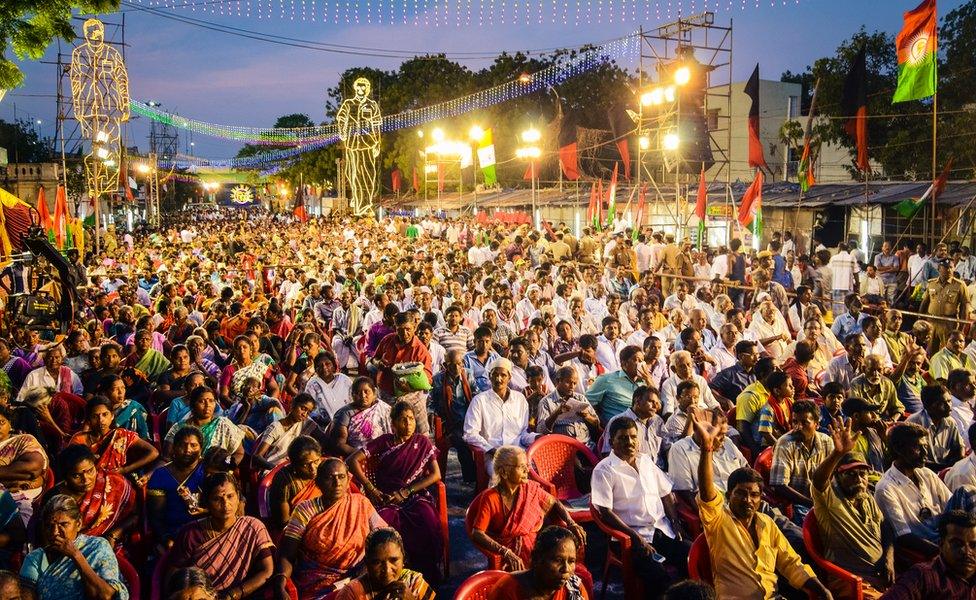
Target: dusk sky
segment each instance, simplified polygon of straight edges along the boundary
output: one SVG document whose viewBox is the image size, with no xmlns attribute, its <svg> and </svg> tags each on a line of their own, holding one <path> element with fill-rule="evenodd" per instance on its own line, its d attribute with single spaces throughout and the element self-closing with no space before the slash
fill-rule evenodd
<svg viewBox="0 0 976 600">
<path fill-rule="evenodd" d="M 488 26 L 340 25 L 274 18 L 247 18 L 180 9 L 169 12 L 254 31 L 317 41 L 388 49 L 436 52 L 483 52 L 490 55 L 503 51 L 576 46 L 632 33 L 642 23 L 647 29 L 668 21 L 667 7 L 683 5 L 685 14 L 700 11 L 703 4 L 715 12 L 718 25 L 734 21 L 734 80 L 745 80 L 758 60 L 764 79 L 777 79 L 785 69 L 800 70 L 820 56 L 832 54 L 839 44 L 864 25 L 869 29 L 895 33 L 901 26 L 901 13 L 914 7 L 918 0 L 737 0 L 698 2 L 694 12 L 692 0 L 648 2 L 616 0 L 616 5 L 649 6 L 648 17 L 610 23 L 567 25 L 509 24 Z M 335 84 L 341 71 L 357 65 L 393 70 L 401 59 L 344 55 L 276 45 L 221 33 L 126 8 L 126 54 L 132 98 L 162 102 L 164 108 L 189 117 L 219 124 L 270 126 L 278 115 L 303 111 L 317 121 L 324 120 L 324 91 Z M 55 132 L 55 66 L 25 62 L 26 85 L 10 92 L 0 104 L 0 120 L 30 117 L 41 120 L 40 133 L 49 137 Z M 193 153 L 211 158 L 231 157 L 239 146 L 222 140 L 195 135 Z M 130 128 L 128 144 L 147 150 L 148 119 L 137 119 Z M 939 2 L 940 17 L 962 4 L 962 0 Z M 491 61 L 487 59 L 459 60 L 475 71 Z M 117 14 L 102 17 L 108 24 L 121 22 Z M 45 60 L 56 59 L 56 45 L 45 55 Z M 457 0 L 486 6 L 491 0 Z M 544 0 L 544 7 L 562 5 L 560 1 Z M 662 13 L 660 22 L 655 19 L 655 5 Z M 61 43 L 66 53 L 70 53 L 70 44 Z"/>
</svg>

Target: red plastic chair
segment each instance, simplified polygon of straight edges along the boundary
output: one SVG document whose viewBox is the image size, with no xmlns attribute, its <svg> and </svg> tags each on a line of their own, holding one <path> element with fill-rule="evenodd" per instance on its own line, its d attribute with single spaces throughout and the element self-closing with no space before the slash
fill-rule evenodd
<svg viewBox="0 0 976 600">
<path fill-rule="evenodd" d="M 274 478 L 278 472 L 289 464 L 289 460 L 285 459 L 282 463 L 278 464 L 261 479 L 257 487 L 256 495 L 257 499 L 258 513 L 262 519 L 266 519 L 270 517 L 269 502 L 269 490 Z"/>
<path fill-rule="evenodd" d="M 538 437 L 528 448 L 527 455 L 531 475 L 548 489 L 559 500 L 564 503 L 582 498 L 587 495 L 578 489 L 576 478 L 576 459 L 578 455 L 593 468 L 599 461 L 596 455 L 586 446 L 577 440 L 561 434 L 551 434 Z M 566 508 L 575 522 L 589 522 L 593 518 L 588 508 Z"/>
<path fill-rule="evenodd" d="M 487 558 L 487 568 L 490 570 L 501 570 L 502 566 L 502 561 L 500 555 L 485 547 L 478 544 L 471 536 L 473 525 L 474 516 L 470 503 L 465 513 L 465 530 L 474 547 L 481 552 Z"/>
<path fill-rule="evenodd" d="M 443 420 L 436 414 L 432 413 L 429 415 L 430 425 L 430 429 L 433 436 L 434 444 L 438 451 L 438 456 L 437 461 L 443 478 L 447 471 L 448 452 L 450 451 L 451 445 L 450 440 L 444 436 L 443 429 Z"/>
<path fill-rule="evenodd" d="M 496 583 L 505 573 L 499 570 L 486 570 L 477 573 L 465 580 L 454 595 L 454 600 L 488 600 L 488 594 Z"/>
<path fill-rule="evenodd" d="M 693 542 L 689 552 L 688 561 L 688 570 L 690 578 L 705 582 L 712 585 L 714 581 L 710 556 L 708 544 L 704 534 L 700 534 Z"/>
<path fill-rule="evenodd" d="M 487 468 L 485 463 L 486 455 L 482 449 L 468 443 L 476 469 L 476 481 L 475 494 L 479 493 L 489 487 L 489 478 Z"/>
<path fill-rule="evenodd" d="M 774 493 L 770 484 L 770 475 L 773 456 L 773 447 L 768 447 L 759 453 L 753 467 L 762 476 L 764 484 L 764 495 L 767 502 L 772 505 L 780 509 L 788 518 L 792 518 L 793 514 L 793 509 L 792 504 L 779 497 Z"/>
<path fill-rule="evenodd" d="M 166 552 L 158 560 L 152 574 L 149 600 L 160 600 L 163 598 L 165 581 L 164 579 L 169 563 L 170 553 Z M 130 597 L 135 597 L 130 595 Z"/>
<path fill-rule="evenodd" d="M 703 533 L 699 512 L 696 504 L 690 504 L 684 500 L 682 496 L 675 494 L 677 515 L 685 527 L 687 532 L 692 536 L 697 536 Z"/>
<path fill-rule="evenodd" d="M 850 597 L 854 600 L 863 600 L 863 582 L 862 578 L 851 573 L 824 558 L 819 526 L 814 514 L 814 510 L 811 510 L 804 519 L 803 528 L 803 535 L 804 545 L 808 553 L 817 567 L 830 578 L 844 583 L 850 586 Z"/>
<path fill-rule="evenodd" d="M 121 553 L 116 555 L 122 580 L 129 592 L 130 598 L 137 599 L 141 598 L 141 583 L 139 575 L 137 571 L 130 561 Z"/>
<path fill-rule="evenodd" d="M 611 565 L 619 568 L 622 574 L 626 598 L 644 598 L 642 590 L 643 586 L 634 569 L 634 561 L 632 553 L 632 540 L 627 534 L 610 526 L 601 519 L 597 508 L 591 504 L 590 509 L 593 521 L 608 537 L 607 554 L 602 578 L 603 584 L 601 595 L 601 600 L 605 598 Z"/>
<path fill-rule="evenodd" d="M 443 546 L 443 553 L 442 560 L 445 577 L 449 575 L 450 555 L 450 541 L 448 521 L 448 508 L 446 491 L 446 487 L 443 481 L 439 481 L 433 485 L 433 494 L 437 507 Z M 364 475 L 375 485 L 375 463 L 373 457 L 368 457 L 365 463 Z"/>
</svg>

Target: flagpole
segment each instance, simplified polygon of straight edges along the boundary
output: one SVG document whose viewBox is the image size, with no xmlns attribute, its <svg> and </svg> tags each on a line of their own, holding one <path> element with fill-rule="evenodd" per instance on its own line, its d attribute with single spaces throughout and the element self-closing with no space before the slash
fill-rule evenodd
<svg viewBox="0 0 976 600">
<path fill-rule="evenodd" d="M 936 90 L 933 96 L 932 131 L 932 181 L 934 182 L 938 179 L 937 166 L 937 110 L 938 105 L 937 100 L 938 95 Z M 936 223 L 937 217 L 937 212 L 935 208 L 934 198 L 931 204 L 932 220 L 931 225 L 932 237 L 934 240 L 937 229 Z"/>
</svg>

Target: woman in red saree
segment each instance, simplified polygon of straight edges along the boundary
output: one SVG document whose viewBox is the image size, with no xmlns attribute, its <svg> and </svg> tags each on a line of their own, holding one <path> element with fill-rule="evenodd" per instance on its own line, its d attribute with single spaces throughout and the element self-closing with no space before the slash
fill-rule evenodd
<svg viewBox="0 0 976 600">
<path fill-rule="evenodd" d="M 321 445 L 315 439 L 308 436 L 299 436 L 289 444 L 287 451 L 289 464 L 278 471 L 273 480 L 268 493 L 269 526 L 272 531 L 280 532 L 287 524 L 295 507 L 304 502 L 320 496 L 321 492 L 315 483 L 316 470 L 322 459 Z"/>
<path fill-rule="evenodd" d="M 239 600 L 255 593 L 267 582 L 273 571 L 273 544 L 267 529 L 261 521 L 252 517 L 238 515 L 241 498 L 239 486 L 232 474 L 216 473 L 207 477 L 201 487 L 200 501 L 209 511 L 209 515 L 184 526 L 175 540 L 169 558 L 170 572 L 187 567 L 199 567 L 207 573 L 215 589 L 226 599 Z"/>
<path fill-rule="evenodd" d="M 470 536 L 475 545 L 482 549 L 500 555 L 504 571 L 521 571 L 531 564 L 533 550 L 536 545 L 536 537 L 546 520 L 561 520 L 577 538 L 579 544 L 585 543 L 585 532 L 571 517 L 564 506 L 537 483 L 528 479 L 528 462 L 524 450 L 515 446 L 501 446 L 495 453 L 493 460 L 494 470 L 497 481 L 496 485 L 479 494 L 468 509 L 474 517 L 471 526 Z M 577 568 L 581 576 L 589 585 L 593 578 L 580 562 Z"/>
<path fill-rule="evenodd" d="M 137 472 L 150 465 L 157 459 L 159 454 L 157 450 L 133 431 L 115 426 L 115 419 L 110 400 L 103 396 L 94 396 L 86 405 L 86 428 L 72 437 L 69 443 L 85 445 L 90 448 L 97 459 L 97 466 L 105 471 L 118 473 L 124 475 Z"/>
<path fill-rule="evenodd" d="M 499 579 L 488 593 L 488 600 L 589 600 L 589 594 L 580 577 L 576 575 L 578 547 L 575 536 L 568 530 L 562 527 L 550 526 L 538 534 L 536 546 L 532 553 L 531 569 L 505 575 Z"/>
<path fill-rule="evenodd" d="M 9 408 L 0 406 L 0 486 L 7 489 L 19 506 L 22 519 L 28 520 L 33 512 L 32 502 L 42 493 L 45 472 L 48 467 L 48 456 L 36 438 L 28 434 L 11 434 L 13 414 Z"/>
<path fill-rule="evenodd" d="M 427 436 L 416 433 L 416 417 L 411 404 L 401 400 L 391 410 L 392 433 L 385 434 L 367 443 L 365 447 L 351 456 L 348 463 L 352 472 L 381 517 L 400 533 L 412 568 L 421 572 L 428 581 L 437 582 L 441 576 L 440 560 L 443 554 L 441 523 L 429 488 L 442 479 L 437 462 L 437 450 Z"/>
<path fill-rule="evenodd" d="M 136 499 L 133 487 L 123 475 L 103 471 L 97 468 L 97 459 L 87 445 L 73 444 L 65 447 L 60 453 L 57 459 L 59 482 L 43 496 L 40 505 L 44 505 L 47 499 L 58 494 L 65 494 L 75 499 L 78 503 L 82 518 L 82 534 L 105 537 L 113 546 L 117 545 L 127 531 L 137 524 L 138 516 L 136 512 Z"/>
<path fill-rule="evenodd" d="M 336 584 L 350 576 L 349 571 L 358 565 L 364 556 L 365 540 L 370 531 L 387 526 L 365 495 L 349 493 L 349 472 L 344 462 L 337 458 L 328 458 L 319 465 L 316 476 L 316 484 L 323 494 L 319 497 L 302 503 L 294 511 L 280 541 L 273 589 L 276 600 L 293 597 L 297 587 L 297 596 L 303 600 L 316 600 L 324 597 L 336 589 Z"/>
</svg>

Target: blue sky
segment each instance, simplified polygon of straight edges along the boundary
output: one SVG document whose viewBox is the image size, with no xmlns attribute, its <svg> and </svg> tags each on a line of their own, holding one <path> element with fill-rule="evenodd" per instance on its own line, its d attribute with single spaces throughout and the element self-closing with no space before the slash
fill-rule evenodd
<svg viewBox="0 0 976 600">
<path fill-rule="evenodd" d="M 317 121 L 324 119 L 325 90 L 334 85 L 343 70 L 358 65 L 395 70 L 400 59 L 343 55 L 268 44 L 208 30 L 137 11 L 126 12 L 126 56 L 132 97 L 143 100 L 155 100 L 187 117 L 223 124 L 270 126 L 278 115 L 303 111 Z M 864 25 L 869 30 L 897 31 L 901 25 L 901 13 L 914 7 L 918 0 L 698 0 L 698 11 L 704 5 L 716 12 L 716 23 L 734 25 L 733 79 L 745 80 L 758 60 L 764 78 L 776 80 L 785 69 L 800 70 L 817 58 L 832 53 L 839 44 Z M 616 0 L 618 6 L 651 6 L 649 18 L 610 23 L 543 25 L 512 24 L 487 26 L 341 25 L 274 18 L 257 19 L 180 10 L 174 13 L 256 31 L 325 42 L 401 50 L 420 50 L 432 52 L 513 51 L 525 49 L 573 46 L 628 34 L 642 23 L 647 29 L 668 21 L 667 7 L 682 4 L 687 14 L 695 0 Z M 25 62 L 26 85 L 10 92 L 0 104 L 0 119 L 32 117 L 41 120 L 40 134 L 53 136 L 55 119 L 55 66 Z M 193 153 L 216 158 L 233 155 L 238 145 L 196 134 Z M 128 143 L 147 149 L 148 120 L 139 118 L 130 126 Z M 939 2 L 940 16 L 963 4 L 963 0 Z M 474 70 L 486 66 L 490 59 L 461 61 Z M 547 7 L 561 4 L 560 0 L 533 0 Z M 118 14 L 104 16 L 106 22 L 120 22 Z M 57 52 L 52 48 L 44 58 L 53 61 Z M 486 6 L 495 0 L 480 0 Z"/>
</svg>

